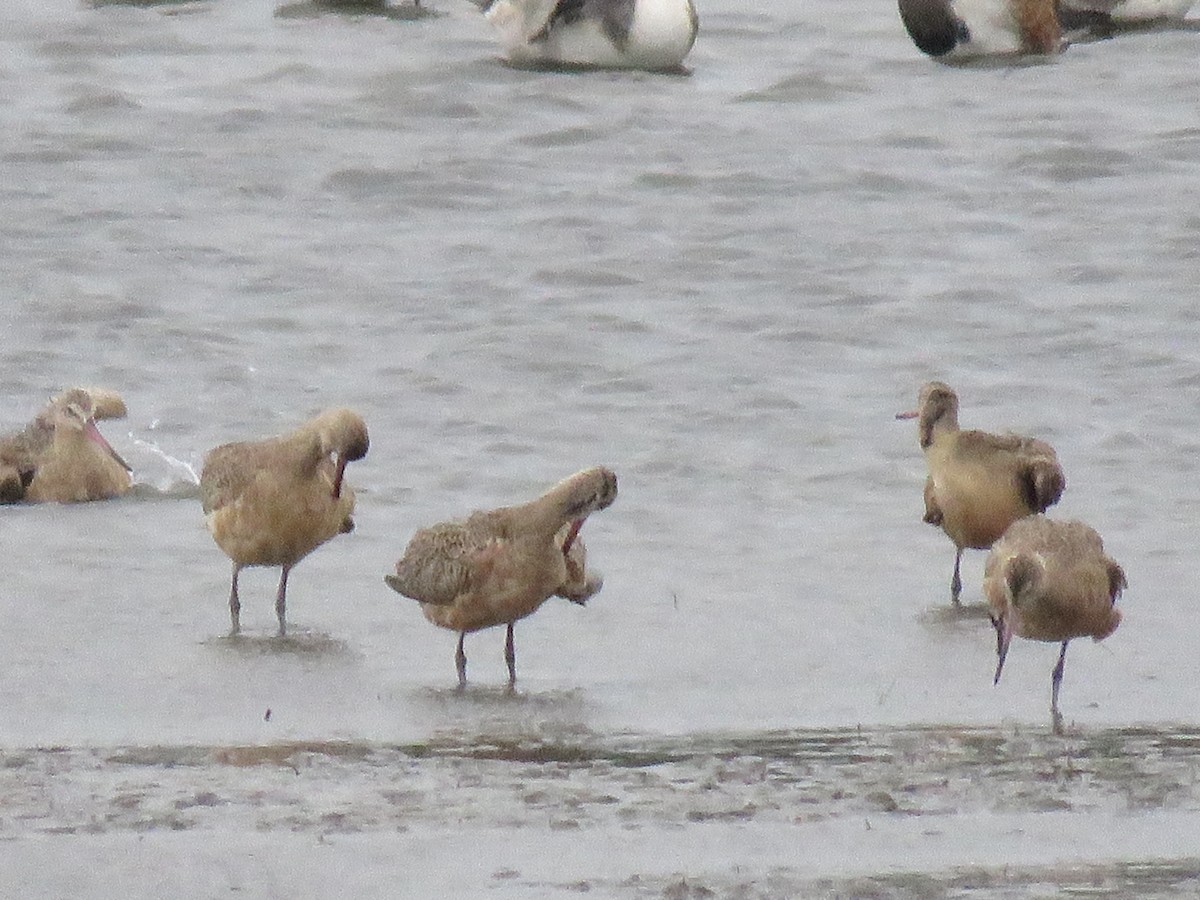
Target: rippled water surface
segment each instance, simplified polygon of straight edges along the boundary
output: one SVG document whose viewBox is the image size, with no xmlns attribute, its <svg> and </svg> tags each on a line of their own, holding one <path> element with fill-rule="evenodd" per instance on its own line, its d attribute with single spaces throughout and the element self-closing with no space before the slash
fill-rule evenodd
<svg viewBox="0 0 1200 900">
<path fill-rule="evenodd" d="M 707 0 L 689 75 L 530 72 L 502 64 L 486 22 L 466 0 L 351 14 L 304 3 L 15 3 L 0 8 L 0 426 L 16 429 L 62 385 L 104 384 L 122 391 L 131 415 L 103 429 L 135 469 L 136 492 L 106 504 L 3 508 L 5 571 L 0 602 L 0 868 L 25 896 L 567 896 L 1190 896 L 1200 889 L 1194 560 L 1200 496 L 1200 125 L 1200 34 L 1188 28 L 1119 35 L 1036 65 L 948 68 L 919 55 L 888 2 Z M 964 426 L 1037 434 L 1055 444 L 1069 480 L 1056 514 L 1091 522 L 1129 575 L 1122 628 L 1103 644 L 1072 644 L 1061 698 L 1067 734 L 1052 735 L 1047 707 L 1054 646 L 1019 642 L 994 688 L 994 638 L 979 608 L 982 552 L 965 558 L 967 614 L 949 612 L 950 541 L 920 521 L 923 465 L 912 424 L 893 420 L 935 376 L 959 389 Z M 453 638 L 381 582 L 417 526 L 530 497 L 572 471 L 599 462 L 619 472 L 621 497 L 584 529 L 605 589 L 584 609 L 556 600 L 516 627 L 518 692 L 505 693 L 502 630 L 468 638 L 470 689 L 454 693 Z M 290 578 L 288 639 L 274 638 L 274 571 L 243 573 L 243 637 L 226 638 L 229 565 L 205 531 L 194 480 L 206 450 L 220 442 L 277 433 L 332 404 L 360 410 L 371 430 L 371 453 L 349 471 L 358 492 L 357 529 L 306 558 Z"/>
</svg>

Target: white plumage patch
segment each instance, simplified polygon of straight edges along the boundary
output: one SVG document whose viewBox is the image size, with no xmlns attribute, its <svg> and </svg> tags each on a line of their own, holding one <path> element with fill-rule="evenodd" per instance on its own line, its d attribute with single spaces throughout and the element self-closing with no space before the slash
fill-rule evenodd
<svg viewBox="0 0 1200 900">
<path fill-rule="evenodd" d="M 572 66 L 663 70 L 679 68 L 695 41 L 697 19 L 691 0 L 637 0 L 629 33 L 624 41 L 614 42 L 597 18 L 583 18 L 567 23 L 561 20 L 549 22 L 558 0 L 496 0 L 485 14 L 498 35 L 509 59 L 520 64 L 550 64 Z"/>
</svg>

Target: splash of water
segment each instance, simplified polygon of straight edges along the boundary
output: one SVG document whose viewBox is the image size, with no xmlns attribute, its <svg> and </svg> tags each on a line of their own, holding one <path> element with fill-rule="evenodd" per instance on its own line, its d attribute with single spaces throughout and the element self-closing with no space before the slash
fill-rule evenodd
<svg viewBox="0 0 1200 900">
<path fill-rule="evenodd" d="M 160 448 L 156 443 L 142 439 L 131 434 L 129 435 L 135 446 L 146 451 L 165 462 L 176 473 L 180 473 L 191 485 L 199 485 L 200 479 L 193 465 L 186 461 L 175 457 Z"/>
</svg>

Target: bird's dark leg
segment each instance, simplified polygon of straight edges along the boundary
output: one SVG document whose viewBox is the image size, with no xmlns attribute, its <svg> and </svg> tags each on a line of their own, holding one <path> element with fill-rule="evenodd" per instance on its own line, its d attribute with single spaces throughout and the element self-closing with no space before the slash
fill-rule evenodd
<svg viewBox="0 0 1200 900">
<path fill-rule="evenodd" d="M 505 660 L 507 664 L 509 675 L 509 681 L 508 685 L 510 690 L 514 689 L 516 680 L 515 667 L 514 626 L 514 622 L 509 622 L 507 626 L 506 642 L 505 647 Z"/>
<path fill-rule="evenodd" d="M 231 625 L 230 636 L 237 635 L 240 630 L 240 611 L 241 607 L 238 590 L 238 578 L 241 566 L 233 562 L 231 588 L 229 602 Z"/>
<path fill-rule="evenodd" d="M 290 567 L 286 565 L 283 566 L 276 596 L 275 609 L 279 625 L 279 636 L 286 636 L 286 593 L 287 583 Z"/>
<path fill-rule="evenodd" d="M 997 665 L 993 683 L 998 684 L 1009 647 L 1012 635 L 1011 624 L 1005 617 L 992 618 L 997 634 Z"/>
<path fill-rule="evenodd" d="M 960 571 L 960 567 L 962 552 L 962 547 L 957 547 L 953 573 L 951 584 L 951 594 L 952 604 L 956 607 L 960 606 L 960 597 L 962 586 Z"/>
<path fill-rule="evenodd" d="M 460 632 L 460 636 L 457 645 L 455 657 L 456 666 L 458 677 L 458 690 L 462 691 L 466 685 L 466 658 L 464 648 L 465 632 Z"/>
<path fill-rule="evenodd" d="M 1051 711 L 1053 716 L 1059 718 L 1058 700 L 1060 687 L 1063 675 L 1065 660 L 1065 654 L 1067 650 L 1068 641 L 1063 641 L 1058 661 L 1052 673 L 1052 698 Z"/>
</svg>

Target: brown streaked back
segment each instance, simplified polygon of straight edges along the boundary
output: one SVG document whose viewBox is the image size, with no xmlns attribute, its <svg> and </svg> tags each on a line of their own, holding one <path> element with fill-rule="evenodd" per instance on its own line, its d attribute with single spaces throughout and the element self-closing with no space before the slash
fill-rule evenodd
<svg viewBox="0 0 1200 900">
<path fill-rule="evenodd" d="M 1076 521 L 1060 522 L 1038 514 L 1016 521 L 993 547 L 985 566 L 985 592 L 996 619 L 1010 619 L 1014 633 L 1033 640 L 1064 641 L 1086 635 L 1098 641 L 1110 635 L 1120 623 L 1121 614 L 1114 604 L 1128 583 L 1123 569 L 1105 553 L 1101 536 L 1086 524 Z"/>
</svg>

